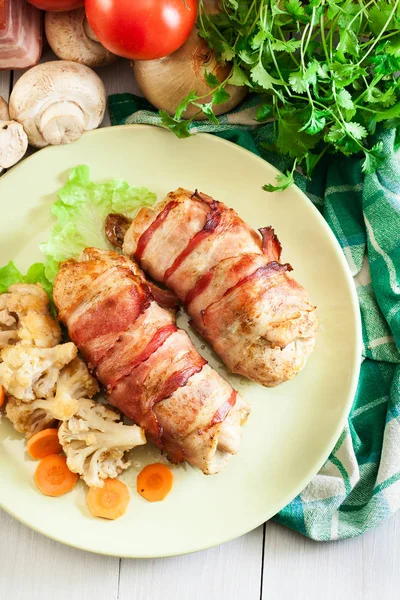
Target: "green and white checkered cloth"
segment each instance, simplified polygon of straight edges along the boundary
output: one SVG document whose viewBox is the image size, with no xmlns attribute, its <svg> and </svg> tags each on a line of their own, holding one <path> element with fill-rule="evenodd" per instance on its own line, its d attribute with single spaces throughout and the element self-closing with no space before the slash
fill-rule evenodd
<svg viewBox="0 0 400 600">
<path fill-rule="evenodd" d="M 347 425 L 324 466 L 302 493 L 276 516 L 276 520 L 316 540 L 331 540 L 357 536 L 389 518 L 400 506 L 400 166 L 394 150 L 395 131 L 386 130 L 379 134 L 388 157 L 376 173 L 366 176 L 361 172 L 360 159 L 329 156 L 319 167 L 311 182 L 300 174 L 295 174 L 296 183 L 308 196 L 330 225 L 342 248 L 353 276 L 359 299 L 363 333 L 363 353 L 359 384 Z M 254 101 L 248 100 L 234 112 L 220 118 L 220 127 L 204 121 L 193 123 L 192 132 L 201 131 L 213 133 L 238 144 L 261 156 L 281 170 L 289 168 L 287 159 L 264 149 L 263 142 L 271 143 L 273 134 L 271 125 L 254 126 Z M 127 93 L 109 97 L 112 124 L 135 123 L 161 124 L 157 112 L 143 99 Z"/>
</svg>

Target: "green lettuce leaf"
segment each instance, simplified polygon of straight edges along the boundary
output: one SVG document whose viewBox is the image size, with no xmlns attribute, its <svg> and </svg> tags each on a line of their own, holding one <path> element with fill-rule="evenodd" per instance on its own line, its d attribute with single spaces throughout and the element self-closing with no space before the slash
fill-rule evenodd
<svg viewBox="0 0 400 600">
<path fill-rule="evenodd" d="M 26 275 L 23 275 L 11 260 L 8 264 L 0 268 L 0 294 L 6 292 L 11 285 L 18 283 L 29 283 L 31 284 L 40 283 L 51 298 L 52 289 L 52 285 L 45 275 L 45 265 L 42 263 L 34 263 L 29 269 Z"/>
<path fill-rule="evenodd" d="M 90 174 L 88 166 L 82 165 L 72 170 L 68 183 L 59 192 L 59 199 L 52 205 L 52 212 L 58 220 L 50 233 L 49 240 L 41 245 L 41 250 L 46 255 L 45 274 L 49 281 L 53 282 L 58 270 L 59 263 L 69 258 L 78 258 L 84 248 L 92 246 L 103 249 L 114 249 L 107 240 L 104 229 L 105 219 L 110 212 L 121 212 L 132 219 L 142 206 L 150 206 L 156 201 L 156 195 L 143 187 L 132 187 L 124 180 L 113 180 L 97 184 L 90 181 Z"/>
</svg>

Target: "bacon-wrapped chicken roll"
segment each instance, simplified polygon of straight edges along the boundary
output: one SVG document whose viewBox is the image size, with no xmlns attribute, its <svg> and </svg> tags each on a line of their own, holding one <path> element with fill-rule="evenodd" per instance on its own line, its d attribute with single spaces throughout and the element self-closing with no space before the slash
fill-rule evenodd
<svg viewBox="0 0 400 600">
<path fill-rule="evenodd" d="M 184 331 L 176 327 L 174 313 L 161 307 L 154 299 L 154 295 L 138 267 L 130 260 L 115 253 L 89 248 L 84 251 L 80 261 L 67 261 L 62 264 L 54 285 L 53 297 L 59 312 L 59 317 L 67 327 L 71 338 L 79 348 L 91 369 L 106 388 L 109 402 L 145 430 L 147 437 L 167 452 L 173 462 L 187 461 L 207 474 L 218 473 L 232 455 L 238 451 L 241 438 L 241 427 L 247 419 L 249 409 L 246 403 L 218 373 L 213 370 L 199 354 Z"/>
<path fill-rule="evenodd" d="M 184 304 L 196 328 L 214 348 L 231 372 L 244 375 L 266 386 L 274 386 L 292 378 L 302 369 L 315 344 L 317 321 L 315 310 L 306 291 L 288 274 L 292 269 L 290 264 L 280 264 L 281 246 L 271 227 L 259 229 L 261 235 L 246 224 L 234 210 L 202 193 L 192 192 L 180 188 L 167 196 L 165 200 L 151 208 L 143 208 L 132 222 L 121 215 L 109 215 L 105 230 L 111 242 L 123 248 L 123 252 L 137 261 L 146 273 L 172 290 Z"/>
</svg>

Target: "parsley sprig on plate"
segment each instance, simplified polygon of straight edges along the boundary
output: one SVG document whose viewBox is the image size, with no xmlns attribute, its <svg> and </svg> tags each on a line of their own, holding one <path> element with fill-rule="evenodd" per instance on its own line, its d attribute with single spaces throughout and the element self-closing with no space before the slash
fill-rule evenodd
<svg viewBox="0 0 400 600">
<path fill-rule="evenodd" d="M 400 0 L 309 0 L 220 0 L 220 13 L 209 14 L 200 0 L 198 22 L 200 33 L 222 62 L 232 62 L 233 68 L 228 78 L 221 83 L 213 74 L 208 74 L 207 81 L 212 91 L 212 101 L 206 104 L 193 92 L 184 99 L 173 118 L 163 113 L 163 122 L 182 138 L 189 134 L 189 122 L 181 118 L 188 104 L 194 104 L 213 122 L 219 124 L 213 112 L 213 106 L 226 101 L 229 95 L 225 88 L 228 83 L 241 86 L 245 85 L 260 97 L 256 120 L 262 123 L 273 122 L 275 133 L 274 149 L 293 158 L 293 169 L 280 176 L 275 186 L 265 186 L 266 190 L 284 189 L 292 183 L 294 171 L 299 164 L 309 177 L 324 152 L 339 152 L 347 156 L 360 153 L 364 155 L 363 170 L 368 173 L 373 172 L 383 157 L 383 149 L 380 143 L 373 145 L 370 141 L 378 123 L 396 127 L 400 122 L 400 89 L 398 79 L 400 68 Z"/>
</svg>

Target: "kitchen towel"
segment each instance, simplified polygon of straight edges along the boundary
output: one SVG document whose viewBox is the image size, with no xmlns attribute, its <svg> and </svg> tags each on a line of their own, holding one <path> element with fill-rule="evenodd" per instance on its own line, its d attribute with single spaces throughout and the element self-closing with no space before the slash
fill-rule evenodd
<svg viewBox="0 0 400 600">
<path fill-rule="evenodd" d="M 310 182 L 302 174 L 295 172 L 295 182 L 322 214 L 335 234 L 347 260 L 357 290 L 362 321 L 363 345 L 361 370 L 357 391 L 347 424 L 324 466 L 307 487 L 292 502 L 276 515 L 275 520 L 315 540 L 325 541 L 357 536 L 386 520 L 400 507 L 400 166 L 395 150 L 395 130 L 382 130 L 378 135 L 384 146 L 385 158 L 375 174 L 365 175 L 361 169 L 361 159 L 336 155 L 325 158 Z M 219 126 L 205 120 L 191 123 L 191 132 L 209 132 L 238 144 L 262 157 L 282 171 L 290 168 L 290 160 L 267 149 L 273 141 L 273 125 L 256 125 L 254 100 L 250 99 L 234 111 L 219 118 Z M 112 124 L 161 124 L 156 110 L 144 99 L 128 94 L 110 95 L 109 104 Z"/>
</svg>

